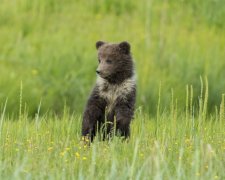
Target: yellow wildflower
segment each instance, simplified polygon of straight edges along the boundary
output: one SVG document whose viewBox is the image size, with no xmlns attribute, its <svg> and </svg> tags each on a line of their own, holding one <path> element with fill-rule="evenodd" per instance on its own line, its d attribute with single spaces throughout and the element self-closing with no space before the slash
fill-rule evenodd
<svg viewBox="0 0 225 180">
<path fill-rule="evenodd" d="M 65 154 L 64 150 L 63 152 L 60 153 L 60 156 L 64 156 Z"/>
<path fill-rule="evenodd" d="M 71 149 L 68 147 L 64 149 L 67 151 L 69 151 Z"/>
<path fill-rule="evenodd" d="M 52 151 L 53 147 L 49 147 L 48 150 L 48 151 Z"/>
<path fill-rule="evenodd" d="M 81 155 L 77 152 L 76 151 L 75 155 L 78 159 L 80 156 Z"/>
</svg>

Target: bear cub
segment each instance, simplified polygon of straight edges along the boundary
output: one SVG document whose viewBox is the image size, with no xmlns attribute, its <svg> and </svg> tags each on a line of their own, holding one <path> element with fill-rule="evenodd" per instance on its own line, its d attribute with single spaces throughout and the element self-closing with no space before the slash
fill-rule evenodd
<svg viewBox="0 0 225 180">
<path fill-rule="evenodd" d="M 136 86 L 134 70 L 134 66 L 130 50 L 130 44 L 126 41 L 116 44 L 112 43 L 108 43 L 101 41 L 96 42 L 96 47 L 98 51 L 98 67 L 96 71 L 97 75 L 97 79 L 96 84 L 92 91 L 83 114 L 82 131 L 82 137 L 88 137 L 92 141 L 97 132 L 103 129 L 103 140 L 113 132 L 114 125 L 116 128 L 116 133 L 125 138 L 128 138 L 130 135 L 130 124 L 132 117 L 133 119 L 136 94 Z"/>
</svg>

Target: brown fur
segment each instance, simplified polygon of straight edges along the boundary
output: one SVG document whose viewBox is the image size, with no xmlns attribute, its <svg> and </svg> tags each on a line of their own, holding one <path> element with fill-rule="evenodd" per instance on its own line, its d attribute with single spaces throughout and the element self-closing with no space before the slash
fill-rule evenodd
<svg viewBox="0 0 225 180">
<path fill-rule="evenodd" d="M 96 43 L 96 47 L 98 50 L 98 57 L 99 63 L 98 67 L 96 71 L 99 76 L 98 77 L 96 85 L 93 90 L 89 98 L 83 115 L 82 132 L 82 136 L 89 136 L 92 141 L 96 133 L 97 129 L 97 125 L 100 129 L 105 122 L 105 117 L 106 115 L 107 126 L 106 135 L 112 133 L 114 117 L 116 121 L 116 131 L 122 136 L 126 138 L 130 136 L 130 123 L 134 113 L 134 109 L 136 93 L 136 85 L 134 77 L 134 71 L 133 62 L 130 51 L 130 45 L 126 42 L 122 42 L 118 44 L 112 44 L 99 41 Z"/>
</svg>

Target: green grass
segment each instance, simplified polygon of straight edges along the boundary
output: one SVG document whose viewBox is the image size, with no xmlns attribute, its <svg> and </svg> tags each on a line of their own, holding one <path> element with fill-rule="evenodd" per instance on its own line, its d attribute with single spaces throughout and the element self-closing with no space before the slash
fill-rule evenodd
<svg viewBox="0 0 225 180">
<path fill-rule="evenodd" d="M 181 179 L 225 179 L 224 169 L 225 165 L 225 133 L 224 104 L 221 108 L 220 116 L 203 118 L 203 114 L 196 116 L 189 112 L 185 116 L 184 112 L 180 114 L 175 108 L 173 112 L 165 111 L 158 116 L 158 119 L 150 117 L 142 112 L 141 108 L 137 109 L 131 130 L 131 139 L 127 142 L 123 142 L 117 137 L 108 142 L 98 141 L 98 137 L 89 147 L 82 143 L 80 135 L 81 119 L 81 115 L 70 115 L 65 108 L 62 118 L 52 115 L 48 115 L 40 117 L 37 115 L 35 119 L 31 119 L 25 115 L 21 115 L 20 119 L 10 119 L 2 115 L 1 119 L 0 144 L 0 178 L 3 179 L 72 179 Z"/>
<path fill-rule="evenodd" d="M 225 87 L 224 82 L 225 70 L 225 0 L 219 0 L 122 0 L 93 0 L 89 1 L 77 0 L 19 0 L 13 1 L 1 0 L 0 5 L 0 157 L 0 179 L 205 179 L 225 179 L 225 114 L 224 101 Z M 95 80 L 95 71 L 97 64 L 97 54 L 94 43 L 99 40 L 103 40 L 111 42 L 119 42 L 125 40 L 130 42 L 136 67 L 138 92 L 135 116 L 132 124 L 131 139 L 127 142 L 121 142 L 120 138 L 116 137 L 109 142 L 102 142 L 96 139 L 90 147 L 82 145 L 80 134 L 83 108 Z"/>
<path fill-rule="evenodd" d="M 24 99 L 30 115 L 34 116 L 41 101 L 41 114 L 54 110 L 57 113 L 61 113 L 65 103 L 69 106 L 72 112 L 81 112 L 91 88 L 95 81 L 95 71 L 97 64 L 97 55 L 95 47 L 95 41 L 100 40 L 115 42 L 126 40 L 131 43 L 132 51 L 136 66 L 137 72 L 138 93 L 137 102 L 145 111 L 154 114 L 156 110 L 153 104 L 157 103 L 158 89 L 161 81 L 162 89 L 161 103 L 167 106 L 170 102 L 171 87 L 180 103 L 184 102 L 186 85 L 192 85 L 194 90 L 194 103 L 198 102 L 197 96 L 200 92 L 200 76 L 209 78 L 209 111 L 214 112 L 215 106 L 219 106 L 221 94 L 225 92 L 224 80 L 225 74 L 225 53 L 224 49 L 225 43 L 225 25 L 224 21 L 225 7 L 223 0 L 201 0 L 197 2 L 188 0 L 176 0 L 169 1 L 165 0 L 155 1 L 142 0 L 138 2 L 134 0 L 99 0 L 85 1 L 79 0 L 75 1 L 69 0 L 62 1 L 56 0 L 19 0 L 15 1 L 1 0 L 0 15 L 0 74 L 0 102 L 2 106 L 8 97 L 7 113 L 15 114 L 14 107 L 19 105 L 18 99 L 21 80 L 23 84 Z"/>
<path fill-rule="evenodd" d="M 137 108 L 131 126 L 131 136 L 129 141 L 122 141 L 120 137 L 114 137 L 108 141 L 100 141 L 98 135 L 90 146 L 83 142 L 80 134 L 82 118 L 79 114 L 70 114 L 68 109 L 64 107 L 63 114 L 59 116 L 51 113 L 41 116 L 37 113 L 34 119 L 29 116 L 23 106 L 22 86 L 21 85 L 19 116 L 18 119 L 6 116 L 5 111 L 6 113 L 7 101 L 1 113 L 0 124 L 0 178 L 3 179 L 98 179 L 202 179 L 224 179 L 225 175 L 224 171 L 225 165 L 225 95 L 223 95 L 219 108 L 214 115 L 207 114 L 208 93 L 208 89 L 202 87 L 199 102 L 198 109 L 192 105 L 193 101 L 192 88 L 187 87 L 185 112 L 179 108 L 172 92 L 171 97 L 170 107 L 162 107 L 160 103 L 161 101 L 161 91 L 159 91 L 157 110 L 157 116 L 151 118 L 148 114 L 144 113 L 141 107 Z"/>
</svg>

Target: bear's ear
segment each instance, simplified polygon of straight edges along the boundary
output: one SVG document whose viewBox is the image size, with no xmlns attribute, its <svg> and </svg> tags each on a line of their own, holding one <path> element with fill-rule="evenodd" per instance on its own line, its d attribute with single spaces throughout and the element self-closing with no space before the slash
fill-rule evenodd
<svg viewBox="0 0 225 180">
<path fill-rule="evenodd" d="M 102 41 L 97 41 L 96 44 L 96 49 L 100 49 L 98 48 L 104 44 L 106 43 Z"/>
<path fill-rule="evenodd" d="M 124 41 L 120 43 L 119 42 L 119 46 L 121 49 L 125 54 L 129 54 L 130 52 L 130 44 L 128 42 Z"/>
</svg>

